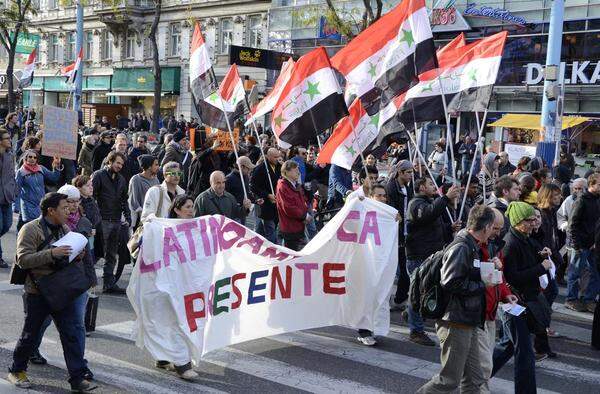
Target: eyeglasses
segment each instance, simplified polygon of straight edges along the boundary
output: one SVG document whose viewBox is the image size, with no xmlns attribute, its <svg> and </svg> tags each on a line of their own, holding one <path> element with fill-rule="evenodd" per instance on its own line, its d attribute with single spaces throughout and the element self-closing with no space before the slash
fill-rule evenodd
<svg viewBox="0 0 600 394">
<path fill-rule="evenodd" d="M 145 143 L 147 142 L 143 140 L 139 140 L 136 142 L 141 143 Z"/>
<path fill-rule="evenodd" d="M 169 172 L 165 172 L 165 176 L 170 176 L 181 177 L 183 173 L 182 171 L 167 171 Z"/>
<path fill-rule="evenodd" d="M 37 159 L 37 156 L 26 156 L 26 159 Z"/>
</svg>

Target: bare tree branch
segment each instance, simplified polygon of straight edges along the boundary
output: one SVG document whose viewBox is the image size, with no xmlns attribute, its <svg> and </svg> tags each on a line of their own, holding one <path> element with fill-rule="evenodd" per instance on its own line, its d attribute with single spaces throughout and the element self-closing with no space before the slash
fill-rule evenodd
<svg viewBox="0 0 600 394">
<path fill-rule="evenodd" d="M 333 22 L 335 25 L 339 27 L 341 31 L 340 32 L 345 35 L 350 39 L 354 37 L 354 35 L 351 28 L 348 28 L 347 24 L 341 19 L 334 5 L 332 0 L 326 0 L 326 3 L 329 10 L 332 16 Z"/>
<path fill-rule="evenodd" d="M 381 0 L 376 0 L 377 9 L 376 12 L 374 20 L 373 19 L 372 23 L 378 20 L 381 16 L 383 8 L 383 1 Z"/>
<path fill-rule="evenodd" d="M 366 13 L 369 21 L 369 25 L 374 20 L 374 16 L 372 7 L 371 6 L 370 0 L 363 0 L 363 5 L 364 3 Z"/>
</svg>

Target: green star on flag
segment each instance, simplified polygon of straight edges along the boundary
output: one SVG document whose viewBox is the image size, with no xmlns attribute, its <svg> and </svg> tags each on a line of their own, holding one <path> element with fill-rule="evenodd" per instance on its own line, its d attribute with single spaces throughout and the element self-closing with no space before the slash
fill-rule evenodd
<svg viewBox="0 0 600 394">
<path fill-rule="evenodd" d="M 283 118 L 282 114 L 279 114 L 275 119 L 274 117 L 274 122 L 278 128 L 280 128 L 282 123 L 287 120 Z"/>
<path fill-rule="evenodd" d="M 347 147 L 349 146 L 344 145 L 345 149 L 346 147 L 347 152 L 351 154 L 351 155 L 355 155 L 356 153 L 356 152 L 353 147 L 354 146 Z"/>
<path fill-rule="evenodd" d="M 218 97 L 218 93 L 216 92 L 212 93 L 208 98 L 208 100 L 214 103 L 216 103 Z"/>
<path fill-rule="evenodd" d="M 400 37 L 400 42 L 406 42 L 409 47 L 415 42 L 414 39 L 413 35 L 411 30 L 407 30 L 401 29 L 403 34 L 401 38 Z"/>
<path fill-rule="evenodd" d="M 468 77 L 475 82 L 477 82 L 477 71 L 474 69 L 472 69 L 467 72 Z"/>
<path fill-rule="evenodd" d="M 371 117 L 369 124 L 371 124 L 375 126 L 376 127 L 378 127 L 379 123 L 380 114 L 379 112 L 372 116 Z"/>
<path fill-rule="evenodd" d="M 308 86 L 307 90 L 303 91 L 303 93 L 309 95 L 311 100 L 311 101 L 315 98 L 313 97 L 320 94 L 320 93 L 318 89 L 319 82 L 314 83 L 314 84 L 307 80 Z"/>
<path fill-rule="evenodd" d="M 423 93 L 427 91 L 429 91 L 433 92 L 433 87 L 434 81 L 431 81 L 430 83 L 426 85 L 422 88 L 421 93 Z"/>
<path fill-rule="evenodd" d="M 376 76 L 376 65 L 369 63 L 370 67 L 369 66 L 368 74 L 371 75 L 372 78 L 375 78 Z"/>
</svg>

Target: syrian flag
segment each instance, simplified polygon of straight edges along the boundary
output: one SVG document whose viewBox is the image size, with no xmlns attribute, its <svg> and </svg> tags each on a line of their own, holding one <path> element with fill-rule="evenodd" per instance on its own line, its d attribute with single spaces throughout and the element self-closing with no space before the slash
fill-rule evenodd
<svg viewBox="0 0 600 394">
<path fill-rule="evenodd" d="M 74 84 L 77 74 L 80 70 L 83 58 L 83 48 L 81 48 L 75 62 L 67 66 L 61 68 L 61 75 L 67 78 L 66 83 L 70 84 Z"/>
<path fill-rule="evenodd" d="M 421 81 L 409 90 L 393 99 L 380 113 L 380 134 L 377 140 L 381 141 L 391 132 L 398 123 L 403 124 L 405 128 L 412 129 L 415 122 L 441 120 L 445 117 L 441 93 L 443 88 L 449 112 L 464 112 L 483 111 L 487 108 L 497 76 L 506 39 L 508 33 L 505 31 L 445 53 L 447 62 L 446 67 L 429 71 L 420 76 Z"/>
<path fill-rule="evenodd" d="M 245 126 L 249 125 L 254 121 L 272 111 L 280 97 L 283 89 L 289 80 L 293 71 L 295 63 L 293 59 L 289 58 L 286 62 L 283 63 L 280 74 L 273 87 L 270 93 L 259 102 L 251 111 L 250 118 L 246 121 Z"/>
<path fill-rule="evenodd" d="M 447 44 L 443 47 L 437 50 L 436 54 L 438 62 L 438 67 L 441 68 L 445 67 L 447 64 L 448 57 L 452 58 L 452 53 L 455 49 L 460 48 L 466 46 L 466 42 L 464 33 L 460 33 L 460 34 Z"/>
<path fill-rule="evenodd" d="M 305 145 L 316 136 L 335 124 L 348 113 L 341 89 L 324 47 L 319 47 L 304 55 L 296 62 L 290 78 L 283 88 L 280 96 L 273 110 L 272 119 L 272 129 L 281 147 L 287 148 L 293 145 Z"/>
<path fill-rule="evenodd" d="M 22 70 L 21 75 L 19 79 L 19 88 L 23 89 L 31 85 L 33 80 L 34 76 L 36 53 L 36 48 L 30 53 L 25 65 L 24 69 Z"/>
<path fill-rule="evenodd" d="M 349 115 L 340 121 L 318 155 L 317 164 L 324 164 L 331 163 L 349 170 L 352 169 L 352 165 L 362 151 L 364 151 L 378 135 L 378 115 L 369 116 L 363 107 L 360 99 L 356 99 L 349 108 Z"/>
<path fill-rule="evenodd" d="M 217 90 L 218 86 L 217 82 L 215 78 L 207 46 L 204 41 L 199 23 L 196 21 L 194 29 L 191 46 L 190 65 L 189 64 L 190 86 L 196 108 L 198 108 L 198 103 Z M 201 115 L 200 111 L 197 112 Z"/>
<path fill-rule="evenodd" d="M 236 64 L 232 64 L 230 68 L 220 85 L 218 90 L 212 93 L 197 104 L 201 110 L 200 114 L 202 122 L 214 128 L 222 130 L 228 130 L 228 120 L 230 128 L 233 126 L 233 122 L 243 114 L 245 105 L 245 92 L 243 84 L 238 72 Z"/>
<path fill-rule="evenodd" d="M 436 67 L 435 49 L 428 15 L 424 0 L 405 0 L 362 32 L 332 58 L 332 64 L 346 79 L 345 95 L 348 103 L 354 97 L 360 97 L 369 114 L 375 114 L 379 109 L 381 100 L 384 107 L 392 98 L 405 91 L 418 82 L 418 75 Z"/>
</svg>

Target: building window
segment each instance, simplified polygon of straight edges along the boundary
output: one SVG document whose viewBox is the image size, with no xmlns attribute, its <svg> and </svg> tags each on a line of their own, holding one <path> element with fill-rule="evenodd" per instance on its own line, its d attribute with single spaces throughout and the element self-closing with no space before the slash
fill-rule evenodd
<svg viewBox="0 0 600 394">
<path fill-rule="evenodd" d="M 151 39 L 147 37 L 147 38 L 144 39 L 144 48 L 145 46 L 144 54 L 144 58 L 147 59 L 151 59 L 153 56 L 153 47 Z"/>
<path fill-rule="evenodd" d="M 93 31 L 89 31 L 85 33 L 85 60 L 92 60 L 93 50 Z"/>
<path fill-rule="evenodd" d="M 111 33 L 107 30 L 102 31 L 102 49 L 101 53 L 102 55 L 102 59 L 108 60 L 112 59 L 113 43 L 113 37 Z"/>
<path fill-rule="evenodd" d="M 47 7 L 49 10 L 53 10 L 58 8 L 59 2 L 59 0 L 47 0 Z"/>
<path fill-rule="evenodd" d="M 260 48 L 262 43 L 262 15 L 253 15 L 248 18 L 247 45 L 251 47 Z"/>
<path fill-rule="evenodd" d="M 170 29 L 169 56 L 180 56 L 181 32 L 181 26 L 178 22 L 174 24 L 170 25 Z"/>
<path fill-rule="evenodd" d="M 135 56 L 135 51 L 136 39 L 135 32 L 133 31 L 128 31 L 126 41 L 126 58 L 129 59 L 133 59 Z"/>
<path fill-rule="evenodd" d="M 51 34 L 48 39 L 48 62 L 54 62 L 58 61 L 59 41 L 58 35 L 56 34 Z"/>
<path fill-rule="evenodd" d="M 219 52 L 223 54 L 228 53 L 229 47 L 232 43 L 233 39 L 233 20 L 230 18 L 224 18 L 226 19 L 221 19 L 220 38 Z"/>
<path fill-rule="evenodd" d="M 71 62 L 75 60 L 76 54 L 76 33 L 74 32 L 69 32 L 66 37 L 65 60 L 65 62 Z"/>
</svg>

